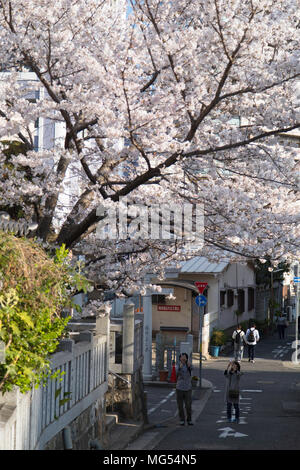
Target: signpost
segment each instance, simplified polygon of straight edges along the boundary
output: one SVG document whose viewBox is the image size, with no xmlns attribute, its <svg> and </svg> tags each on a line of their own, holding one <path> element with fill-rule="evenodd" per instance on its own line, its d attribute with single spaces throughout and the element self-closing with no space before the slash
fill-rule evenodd
<svg viewBox="0 0 300 470">
<path fill-rule="evenodd" d="M 196 297 L 195 301 L 199 308 L 199 337 L 198 343 L 199 357 L 199 375 L 200 389 L 202 386 L 202 323 L 204 314 L 204 310 L 203 310 L 207 302 L 207 298 L 203 295 L 203 293 L 208 284 L 205 282 L 195 282 L 195 286 L 196 286 L 200 294 Z M 203 309 L 201 313 L 200 309 Z"/>
</svg>

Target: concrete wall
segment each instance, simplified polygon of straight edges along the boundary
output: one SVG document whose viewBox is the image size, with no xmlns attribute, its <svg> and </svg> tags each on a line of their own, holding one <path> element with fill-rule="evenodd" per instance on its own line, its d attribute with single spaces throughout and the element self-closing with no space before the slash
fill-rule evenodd
<svg viewBox="0 0 300 470">
<path fill-rule="evenodd" d="M 141 370 L 141 368 L 132 374 L 122 374 L 122 376 L 117 376 L 109 375 L 109 386 L 106 395 L 106 405 L 108 411 L 112 411 L 119 412 L 123 417 L 137 420 L 142 419 L 143 413 L 143 384 Z"/>
<path fill-rule="evenodd" d="M 219 290 L 238 289 L 244 289 L 245 295 L 245 310 L 243 314 L 238 317 L 238 321 L 242 322 L 251 318 L 255 318 L 255 300 L 254 303 L 254 308 L 249 311 L 248 308 L 248 288 L 250 287 L 255 288 L 255 275 L 254 271 L 250 266 L 242 264 L 231 264 L 220 278 Z M 225 307 L 220 307 L 219 322 L 219 328 L 224 329 L 236 325 L 237 318 L 234 312 L 238 309 L 238 297 L 234 295 L 234 305 L 230 307 L 227 306 L 227 294 L 225 297 Z"/>
<path fill-rule="evenodd" d="M 187 274 L 179 276 L 190 281 L 208 282 L 208 288 L 206 292 L 207 298 L 207 304 L 205 310 L 205 314 L 202 320 L 202 353 L 204 356 L 208 356 L 209 340 L 211 335 L 212 329 L 218 325 L 219 298 L 218 293 L 218 277 L 211 274 Z M 195 296 L 193 296 L 191 300 L 192 318 L 192 333 L 194 337 L 194 343 L 193 348 L 194 352 L 198 351 L 198 340 L 200 319 L 199 318 L 199 309 L 195 302 Z M 201 315 L 203 315 L 203 309 L 200 309 Z"/>
<path fill-rule="evenodd" d="M 166 299 L 166 306 L 171 305 L 169 306 L 176 305 L 174 306 L 180 305 L 181 309 L 179 312 L 173 311 L 159 311 L 156 304 L 152 304 L 152 330 L 155 332 L 159 332 L 161 326 L 186 327 L 190 330 L 191 328 L 191 292 L 179 287 L 174 287 L 174 295 L 175 299 L 170 300 Z"/>
</svg>

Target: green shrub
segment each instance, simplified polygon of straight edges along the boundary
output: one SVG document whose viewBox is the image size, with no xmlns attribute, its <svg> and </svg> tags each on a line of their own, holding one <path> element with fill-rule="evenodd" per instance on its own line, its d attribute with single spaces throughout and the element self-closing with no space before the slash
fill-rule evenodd
<svg viewBox="0 0 300 470">
<path fill-rule="evenodd" d="M 227 340 L 227 337 L 224 331 L 214 328 L 212 334 L 210 341 L 210 345 L 215 346 L 221 346 L 225 344 Z"/>
<path fill-rule="evenodd" d="M 61 311 L 65 308 L 71 306 L 71 294 L 78 288 L 87 290 L 88 282 L 76 268 L 72 267 L 68 261 L 68 251 L 63 247 L 57 250 L 54 259 L 50 258 L 40 246 L 31 240 L 20 238 L 0 231 L 0 340 L 5 344 L 5 361 L 0 366 L 0 389 L 3 394 L 18 385 L 22 393 L 28 391 L 33 385 L 37 386 L 42 383 L 51 375 L 49 359 L 49 355 L 55 352 L 60 339 L 66 334 L 66 328 L 69 318 L 62 318 Z"/>
</svg>

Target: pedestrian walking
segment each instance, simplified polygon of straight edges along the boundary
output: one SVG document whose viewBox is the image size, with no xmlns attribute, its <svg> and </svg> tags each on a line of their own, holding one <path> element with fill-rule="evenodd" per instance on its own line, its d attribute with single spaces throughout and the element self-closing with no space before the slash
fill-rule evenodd
<svg viewBox="0 0 300 470">
<path fill-rule="evenodd" d="M 256 345 L 260 338 L 258 330 L 256 328 L 255 324 L 253 323 L 249 329 L 247 331 L 245 337 L 246 342 L 248 346 L 248 361 L 254 363 L 255 349 Z"/>
<path fill-rule="evenodd" d="M 192 369 L 191 365 L 188 360 L 188 353 L 182 353 L 179 357 L 179 364 L 176 369 L 177 380 L 176 389 L 176 393 L 177 403 L 180 421 L 181 426 L 185 424 L 185 417 L 184 406 L 186 413 L 186 420 L 188 425 L 193 425 L 192 420 L 192 388 L 191 373 Z"/>
<path fill-rule="evenodd" d="M 277 320 L 277 328 L 279 336 L 279 339 L 284 339 L 284 335 L 286 326 L 286 319 L 282 312 Z"/>
<path fill-rule="evenodd" d="M 241 325 L 239 324 L 236 329 L 232 334 L 232 338 L 234 342 L 234 356 L 236 361 L 241 362 L 241 361 L 243 357 L 244 345 L 244 341 L 245 333 L 242 329 Z"/>
<path fill-rule="evenodd" d="M 227 418 L 229 422 L 234 422 L 239 423 L 240 409 L 239 410 L 240 394 L 240 380 L 242 373 L 240 369 L 240 363 L 237 361 L 230 361 L 224 373 L 226 379 L 225 394 L 225 401 L 227 405 Z M 235 418 L 232 418 L 232 405 L 235 410 Z"/>
</svg>

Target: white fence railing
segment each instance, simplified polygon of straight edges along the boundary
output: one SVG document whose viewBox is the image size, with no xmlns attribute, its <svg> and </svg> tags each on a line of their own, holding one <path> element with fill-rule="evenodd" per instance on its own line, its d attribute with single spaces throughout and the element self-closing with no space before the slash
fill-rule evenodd
<svg viewBox="0 0 300 470">
<path fill-rule="evenodd" d="M 73 340 L 64 340 L 61 344 L 61 350 L 51 357 L 52 372 L 59 371 L 63 373 L 58 379 L 49 379 L 46 385 L 32 390 L 26 394 L 22 394 L 17 390 L 4 395 L 0 400 L 0 450 L 20 450 L 43 449 L 46 443 L 72 421 L 95 401 L 105 394 L 107 390 L 108 368 L 107 335 L 94 336 L 89 332 L 84 332 L 81 336 L 79 342 L 75 344 Z"/>
</svg>

